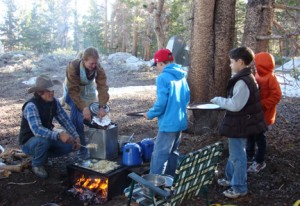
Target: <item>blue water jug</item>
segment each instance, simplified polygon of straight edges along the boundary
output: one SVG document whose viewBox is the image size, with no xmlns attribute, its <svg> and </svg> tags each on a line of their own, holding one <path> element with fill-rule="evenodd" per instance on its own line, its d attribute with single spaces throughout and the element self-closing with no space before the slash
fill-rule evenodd
<svg viewBox="0 0 300 206">
<path fill-rule="evenodd" d="M 131 166 L 136 166 L 141 164 L 142 162 L 142 156 L 141 147 L 136 143 L 128 143 L 124 145 L 122 150 L 123 152 L 123 156 L 122 160 L 124 165 Z"/>
<path fill-rule="evenodd" d="M 147 162 L 151 160 L 151 156 L 154 148 L 154 140 L 150 138 L 146 138 L 148 139 L 143 139 L 140 143 L 140 145 L 142 149 L 142 157 L 144 162 Z"/>
</svg>

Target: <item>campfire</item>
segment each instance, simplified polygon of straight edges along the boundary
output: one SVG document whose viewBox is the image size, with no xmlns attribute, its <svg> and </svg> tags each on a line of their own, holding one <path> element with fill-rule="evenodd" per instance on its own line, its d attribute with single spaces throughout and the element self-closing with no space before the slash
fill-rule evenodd
<svg viewBox="0 0 300 206">
<path fill-rule="evenodd" d="M 86 202 L 90 202 L 94 203 L 99 204 L 105 203 L 107 201 L 108 187 L 108 178 L 104 177 L 96 177 L 92 178 L 90 177 L 86 177 L 83 173 L 81 177 L 80 177 L 69 191 L 70 192 L 76 196 L 82 201 Z"/>
<path fill-rule="evenodd" d="M 113 197 L 117 195 L 122 194 L 124 189 L 129 183 L 127 178 L 128 172 L 127 167 L 121 166 L 113 170 L 106 173 L 101 173 L 90 168 L 87 168 L 77 165 L 72 164 L 67 166 L 68 171 L 69 183 L 70 189 L 67 191 L 80 200 L 84 202 L 96 204 L 102 204 L 108 201 Z"/>
</svg>

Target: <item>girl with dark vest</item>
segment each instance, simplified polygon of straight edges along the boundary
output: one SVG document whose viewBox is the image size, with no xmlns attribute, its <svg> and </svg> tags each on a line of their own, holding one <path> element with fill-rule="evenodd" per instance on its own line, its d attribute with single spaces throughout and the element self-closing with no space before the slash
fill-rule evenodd
<svg viewBox="0 0 300 206">
<path fill-rule="evenodd" d="M 220 128 L 220 134 L 228 137 L 229 151 L 229 158 L 226 167 L 226 178 L 220 179 L 218 180 L 218 184 L 222 186 L 232 187 L 222 193 L 227 197 L 232 198 L 236 198 L 247 194 L 247 164 L 246 149 L 245 151 L 247 137 L 256 134 L 258 134 L 267 130 L 267 126 L 264 120 L 263 114 L 260 102 L 260 97 L 258 87 L 249 65 L 253 61 L 254 55 L 253 51 L 249 48 L 245 47 L 240 47 L 230 51 L 229 54 L 231 64 L 230 66 L 234 75 L 228 82 L 227 91 L 227 98 L 219 97 L 214 97 L 210 102 L 217 104 L 222 108 L 226 110 L 226 113 Z"/>
<path fill-rule="evenodd" d="M 106 115 L 105 109 L 104 109 L 109 99 L 108 88 L 106 81 L 106 75 L 104 69 L 100 65 L 98 61 L 99 57 L 98 51 L 94 48 L 91 47 L 86 49 L 83 53 L 82 57 L 74 60 L 67 65 L 66 76 L 67 80 L 66 89 L 67 91 L 66 102 L 70 107 L 71 110 L 70 117 L 78 132 L 80 137 L 80 141 L 82 145 L 86 146 L 86 142 L 84 132 L 84 125 L 83 123 L 84 119 L 90 121 L 92 117 L 89 109 L 89 105 L 93 102 L 98 101 L 100 106 L 99 113 L 98 115 L 100 118 Z M 80 147 L 80 156 L 83 160 L 88 158 L 88 150 L 84 147 Z"/>
</svg>

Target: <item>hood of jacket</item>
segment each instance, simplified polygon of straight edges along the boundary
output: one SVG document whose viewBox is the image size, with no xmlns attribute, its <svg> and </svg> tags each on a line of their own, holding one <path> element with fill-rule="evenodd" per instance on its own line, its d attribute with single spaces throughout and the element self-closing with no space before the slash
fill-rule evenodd
<svg viewBox="0 0 300 206">
<path fill-rule="evenodd" d="M 176 64 L 172 63 L 174 64 L 169 64 L 163 69 L 162 73 L 168 73 L 175 77 L 175 79 L 179 79 L 178 80 L 183 78 L 188 74 L 183 70 L 182 70 L 180 65 Z"/>
<path fill-rule="evenodd" d="M 255 55 L 255 62 L 256 70 L 259 76 L 264 76 L 269 74 L 272 73 L 275 67 L 275 64 L 274 57 L 270 54 L 266 52 L 262 52 Z"/>
</svg>

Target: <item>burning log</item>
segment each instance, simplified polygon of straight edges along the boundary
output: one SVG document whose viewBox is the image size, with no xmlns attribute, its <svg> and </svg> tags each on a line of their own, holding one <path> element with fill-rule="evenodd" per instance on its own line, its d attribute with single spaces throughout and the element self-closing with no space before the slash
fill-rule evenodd
<svg viewBox="0 0 300 206">
<path fill-rule="evenodd" d="M 72 189 L 67 190 L 82 201 L 96 203 L 96 204 L 103 203 L 107 201 L 108 180 L 108 178 L 92 178 L 88 177 L 88 178 L 83 175 L 76 181 L 76 182 Z"/>
<path fill-rule="evenodd" d="M 128 168 L 124 166 L 120 166 L 106 173 L 100 173 L 96 171 L 92 168 L 87 168 L 83 166 L 80 166 L 76 163 L 77 164 L 67 165 L 69 180 L 69 192 L 73 194 L 73 196 L 77 198 L 86 202 L 94 203 L 98 203 L 102 204 L 112 199 L 111 198 L 117 195 L 123 194 L 123 191 L 128 184 L 130 183 L 127 178 L 128 172 Z"/>
</svg>

